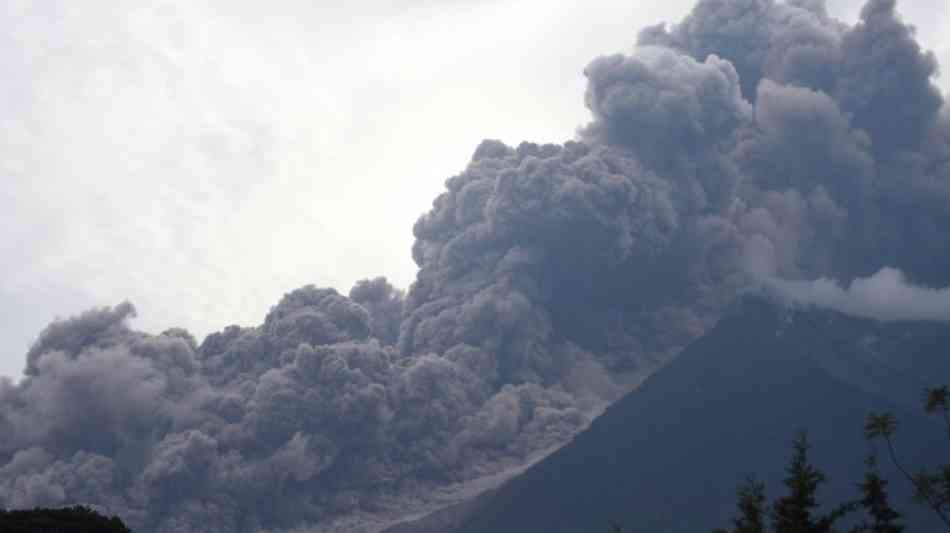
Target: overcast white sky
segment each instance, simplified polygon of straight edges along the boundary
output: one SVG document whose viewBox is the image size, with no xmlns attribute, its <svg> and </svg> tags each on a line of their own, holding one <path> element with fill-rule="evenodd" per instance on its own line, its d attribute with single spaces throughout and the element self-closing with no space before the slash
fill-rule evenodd
<svg viewBox="0 0 950 533">
<path fill-rule="evenodd" d="M 642 25 L 681 19 L 693 0 L 516 0 L 210 1 L 0 0 L 0 375 L 19 376 L 29 344 L 50 320 L 129 298 L 140 311 L 135 327 L 154 332 L 178 324 L 201 336 L 230 324 L 255 325 L 284 292 L 308 283 L 335 287 L 345 293 L 356 279 L 383 274 L 405 288 L 416 274 L 410 255 L 412 224 L 442 189 L 444 179 L 461 170 L 481 138 L 552 143 L 567 140 L 588 116 L 583 104 L 583 66 L 596 55 L 628 50 Z M 944 0 L 903 0 L 905 17 L 918 26 L 921 39 L 950 65 L 950 8 Z M 830 8 L 844 20 L 854 20 L 859 0 L 829 0 Z"/>
</svg>

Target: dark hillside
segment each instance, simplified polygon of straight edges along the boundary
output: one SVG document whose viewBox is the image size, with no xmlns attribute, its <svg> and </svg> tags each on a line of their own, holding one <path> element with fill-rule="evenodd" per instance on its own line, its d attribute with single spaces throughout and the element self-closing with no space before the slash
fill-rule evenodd
<svg viewBox="0 0 950 533">
<path fill-rule="evenodd" d="M 607 523 L 616 519 L 642 532 L 702 532 L 726 524 L 734 507 L 734 489 L 746 474 L 755 474 L 766 481 L 771 496 L 777 494 L 794 433 L 806 428 L 813 446 L 813 462 L 827 473 L 830 480 L 819 496 L 822 501 L 837 503 L 855 496 L 854 484 L 862 478 L 862 461 L 870 449 L 863 436 L 863 421 L 869 410 L 893 411 L 901 421 L 896 441 L 908 463 L 929 464 L 941 459 L 946 448 L 942 427 L 923 417 L 919 404 L 922 387 L 950 382 L 949 327 L 937 324 L 909 323 L 880 324 L 815 310 L 787 311 L 758 296 L 745 298 L 711 332 L 687 348 L 680 357 L 612 407 L 571 443 L 501 488 L 489 504 L 457 530 L 466 533 L 505 533 L 606 531 Z M 934 531 L 927 512 L 910 502 L 909 490 L 886 465 L 885 474 L 893 480 L 895 504 L 907 513 L 912 531 Z"/>
<path fill-rule="evenodd" d="M 106 517 L 89 508 L 81 506 L 60 509 L 43 509 L 0 511 L 0 532 L 5 533 L 131 533 L 118 517 Z"/>
</svg>

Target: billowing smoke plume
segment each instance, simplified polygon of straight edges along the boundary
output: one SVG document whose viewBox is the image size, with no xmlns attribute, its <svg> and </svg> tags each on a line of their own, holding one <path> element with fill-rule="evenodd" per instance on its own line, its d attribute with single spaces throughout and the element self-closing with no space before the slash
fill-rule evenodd
<svg viewBox="0 0 950 533">
<path fill-rule="evenodd" d="M 901 272 L 891 268 L 885 268 L 870 277 L 854 279 L 846 288 L 828 279 L 802 281 L 769 280 L 766 287 L 793 304 L 833 309 L 841 313 L 883 321 L 939 321 L 950 322 L 950 288 L 935 289 L 909 284 Z"/>
<path fill-rule="evenodd" d="M 826 278 L 846 284 L 890 266 L 906 273 L 908 283 L 940 287 L 950 282 L 950 114 L 931 82 L 937 66 L 896 14 L 894 0 L 870 0 L 853 28 L 829 18 L 821 0 L 702 0 L 681 24 L 644 29 L 632 54 L 598 57 L 588 67 L 586 101 L 594 120 L 564 145 L 481 143 L 464 172 L 447 180 L 446 190 L 414 227 L 418 278 L 405 296 L 380 278 L 358 283 L 347 298 L 333 290 L 304 287 L 284 296 L 258 328 L 229 327 L 199 343 L 182 329 L 151 336 L 128 328 L 131 304 L 96 310 L 49 326 L 27 355 L 27 373 L 21 383 L 0 382 L 0 505 L 14 507 L 90 502 L 120 514 L 140 532 L 370 529 L 385 518 L 424 507 L 447 489 L 516 466 L 565 441 L 615 398 L 709 327 L 741 288 L 762 277 L 790 281 Z M 892 275 L 886 270 L 831 302 L 857 295 Z"/>
</svg>

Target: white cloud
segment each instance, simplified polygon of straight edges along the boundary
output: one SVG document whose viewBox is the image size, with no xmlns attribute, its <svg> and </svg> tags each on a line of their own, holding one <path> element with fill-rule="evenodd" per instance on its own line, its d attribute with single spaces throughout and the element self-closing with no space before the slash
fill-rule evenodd
<svg viewBox="0 0 950 533">
<path fill-rule="evenodd" d="M 911 284 L 900 271 L 892 268 L 884 268 L 870 277 L 855 279 L 845 288 L 832 280 L 798 281 L 770 280 L 766 283 L 780 295 L 792 302 L 835 310 L 845 314 L 885 321 L 919 320 L 932 321 L 950 321 L 950 288 L 934 289 Z"/>
</svg>

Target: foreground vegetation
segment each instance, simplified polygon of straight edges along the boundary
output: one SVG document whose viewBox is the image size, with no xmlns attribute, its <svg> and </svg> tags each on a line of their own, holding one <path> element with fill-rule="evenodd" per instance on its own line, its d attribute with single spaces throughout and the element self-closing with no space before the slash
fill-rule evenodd
<svg viewBox="0 0 950 533">
<path fill-rule="evenodd" d="M 822 505 L 818 498 L 818 489 L 826 480 L 825 474 L 809 462 L 809 445 L 807 433 L 802 430 L 793 441 L 793 450 L 783 482 L 786 493 L 769 504 L 764 484 L 749 476 L 737 489 L 736 513 L 729 528 L 714 529 L 712 533 L 840 533 L 904 533 L 905 527 L 901 513 L 892 506 L 888 494 L 889 481 L 879 473 L 877 453 L 873 452 L 865 459 L 866 469 L 863 480 L 856 484 L 857 494 L 854 499 L 833 505 Z M 945 526 L 950 530 L 950 464 L 944 464 L 914 473 L 906 468 L 900 458 L 895 445 L 897 421 L 893 415 L 886 413 L 871 413 L 865 422 L 865 437 L 872 442 L 883 442 L 888 458 L 914 490 L 915 500 L 936 514 Z M 942 417 L 950 437 L 950 386 L 925 390 L 924 410 L 927 414 Z M 621 524 L 611 524 L 612 533 L 627 532 Z M 849 528 L 843 531 L 837 527 L 849 518 Z"/>
<path fill-rule="evenodd" d="M 819 513 L 817 490 L 825 480 L 825 475 L 808 461 L 808 436 L 802 431 L 795 441 L 791 460 L 786 469 L 787 475 L 784 481 L 787 493 L 767 507 L 764 485 L 750 478 L 737 490 L 737 511 L 731 529 L 717 529 L 713 533 L 766 533 L 768 521 L 774 533 L 834 533 L 836 524 L 846 517 L 858 513 L 862 515 L 848 531 L 852 533 L 902 533 L 905 529 L 901 514 L 891 506 L 887 493 L 888 481 L 882 478 L 877 468 L 877 456 L 873 453 L 866 459 L 867 470 L 863 479 L 858 485 L 859 497 L 852 501 L 840 503 L 823 514 Z M 896 452 L 894 440 L 898 424 L 893 415 L 885 413 L 869 415 L 865 425 L 865 434 L 869 441 L 883 441 L 890 460 L 912 486 L 918 502 L 932 510 L 949 530 L 948 508 L 950 504 L 950 465 L 944 464 L 912 474 L 904 465 Z M 950 436 L 950 389 L 943 387 L 925 390 L 924 410 L 927 414 L 942 416 Z"/>
<path fill-rule="evenodd" d="M 0 532 L 5 533 L 131 533 L 130 529 L 116 516 L 106 517 L 87 507 L 80 506 L 58 509 L 8 510 L 0 509 Z"/>
</svg>

